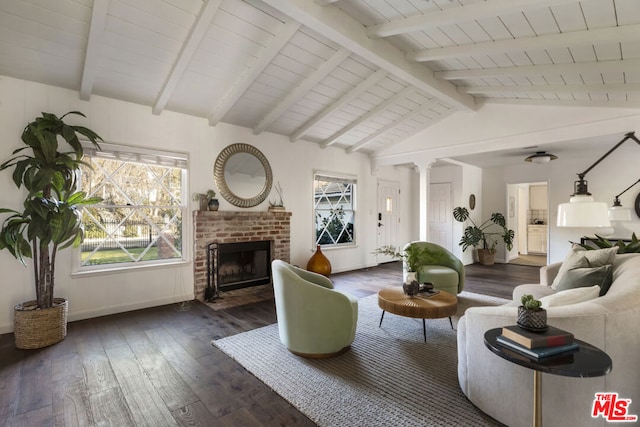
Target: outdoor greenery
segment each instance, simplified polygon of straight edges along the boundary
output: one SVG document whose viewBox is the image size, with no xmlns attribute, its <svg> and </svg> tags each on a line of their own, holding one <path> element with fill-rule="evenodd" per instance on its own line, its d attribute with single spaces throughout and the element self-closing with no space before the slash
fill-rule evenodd
<svg viewBox="0 0 640 427">
<path fill-rule="evenodd" d="M 90 253 L 83 253 L 83 263 L 86 259 L 88 265 L 98 265 L 118 263 L 128 262 L 132 261 L 129 255 L 120 249 L 114 249 L 112 250 L 102 250 L 95 253 L 89 259 L 86 255 Z M 151 247 L 140 260 L 153 260 L 158 259 L 158 251 L 156 247 Z M 145 248 L 136 248 L 127 250 L 130 254 L 137 259 L 141 255 Z"/>
<path fill-rule="evenodd" d="M 469 211 L 464 207 L 456 207 L 453 212 L 454 219 L 459 222 L 470 221 L 472 225 L 466 227 L 459 243 L 462 247 L 463 251 L 470 247 L 478 247 L 489 250 L 490 253 L 495 253 L 498 239 L 502 239 L 509 251 L 513 248 L 514 231 L 506 227 L 506 220 L 502 213 L 492 213 L 490 219 L 486 220 L 479 225 L 476 224 L 470 216 Z"/>
<path fill-rule="evenodd" d="M 91 156 L 87 165 L 83 165 L 83 186 L 93 194 L 99 195 L 104 199 L 103 203 L 87 209 L 83 219 L 86 229 L 86 240 L 82 247 L 82 265 L 110 264 L 102 252 L 110 253 L 112 249 L 118 249 L 124 254 L 129 251 L 132 255 L 125 258 L 127 262 L 147 261 L 155 258 L 144 257 L 140 260 L 132 251 L 137 248 L 154 247 L 160 238 L 173 247 L 172 258 L 180 257 L 182 250 L 182 214 L 183 168 L 129 160 L 126 153 L 119 158 L 104 158 L 99 155 Z M 203 197 L 215 197 L 215 191 L 209 190 Z M 112 263 L 125 262 L 115 257 Z M 200 194 L 196 193 L 193 200 L 199 200 Z M 147 252 L 157 254 L 156 250 Z"/>
<path fill-rule="evenodd" d="M 317 244 L 332 244 L 349 243 L 354 241 L 354 237 L 353 222 L 345 222 L 345 214 L 344 210 L 341 206 L 336 209 L 332 210 L 329 217 L 323 216 L 319 213 L 316 213 L 316 240 Z"/>
<path fill-rule="evenodd" d="M 38 308 L 49 308 L 53 305 L 55 281 L 55 263 L 58 250 L 71 246 L 78 247 L 85 236 L 79 208 L 102 201 L 100 197 L 88 197 L 86 193 L 78 190 L 78 173 L 84 153 L 77 134 L 84 135 L 98 150 L 101 137 L 91 130 L 81 126 L 70 126 L 62 120 L 69 114 L 85 117 L 81 112 L 72 111 L 59 118 L 53 114 L 45 113 L 26 125 L 21 136 L 22 141 L 26 146 L 15 150 L 12 157 L 0 166 L 0 170 L 13 168 L 13 181 L 18 189 L 25 187 L 27 194 L 22 204 L 23 211 L 3 208 L 0 212 L 11 214 L 4 220 L 0 234 L 0 249 L 6 249 L 25 266 L 27 258 L 33 258 L 36 298 Z M 61 152 L 58 144 L 63 141 L 72 149 L 64 148 Z"/>
<path fill-rule="evenodd" d="M 316 239 L 316 244 L 325 245 L 352 244 L 355 240 L 355 212 L 354 208 L 356 183 L 351 180 L 317 175 L 314 178 L 314 204 Z"/>
</svg>

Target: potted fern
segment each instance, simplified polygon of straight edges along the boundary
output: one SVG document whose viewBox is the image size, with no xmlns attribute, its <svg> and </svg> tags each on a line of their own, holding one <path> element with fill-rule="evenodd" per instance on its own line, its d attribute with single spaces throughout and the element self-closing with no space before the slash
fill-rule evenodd
<svg viewBox="0 0 640 427">
<path fill-rule="evenodd" d="M 496 247 L 499 239 L 503 241 L 508 250 L 513 248 L 514 231 L 506 227 L 506 220 L 503 214 L 499 213 L 492 213 L 490 218 L 477 225 L 470 216 L 469 211 L 464 207 L 456 207 L 453 212 L 454 219 L 459 222 L 470 221 L 472 225 L 467 226 L 459 243 L 463 251 L 470 247 L 477 247 L 479 262 L 484 265 L 490 265 L 494 264 L 495 260 Z"/>
<path fill-rule="evenodd" d="M 0 166 L 0 170 L 13 168 L 13 181 L 18 189 L 23 187 L 27 192 L 20 211 L 7 208 L 0 209 L 0 213 L 8 213 L 0 230 L 0 249 L 6 249 L 26 267 L 28 257 L 33 259 L 35 292 L 36 299 L 16 305 L 14 309 L 14 327 L 16 347 L 22 349 L 40 348 L 60 342 L 66 335 L 67 300 L 63 298 L 54 298 L 56 257 L 59 250 L 72 246 L 77 248 L 84 238 L 80 207 L 102 201 L 96 197 L 87 197 L 86 193 L 78 190 L 79 167 L 82 163 L 83 151 L 78 134 L 87 138 L 99 150 L 98 140 L 103 139 L 89 128 L 66 124 L 63 120 L 68 114 L 84 116 L 81 112 L 72 111 L 60 117 L 46 112 L 25 126 L 21 139 L 26 146 L 13 151 L 12 157 Z M 63 149 L 58 144 L 63 141 L 69 146 Z"/>
</svg>

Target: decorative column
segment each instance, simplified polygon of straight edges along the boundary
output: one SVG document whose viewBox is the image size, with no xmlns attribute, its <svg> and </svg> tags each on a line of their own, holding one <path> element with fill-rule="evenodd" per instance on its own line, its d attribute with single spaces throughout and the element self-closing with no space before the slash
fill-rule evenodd
<svg viewBox="0 0 640 427">
<path fill-rule="evenodd" d="M 429 159 L 416 162 L 415 163 L 420 175 L 419 178 L 419 239 L 423 241 L 428 241 L 428 226 L 429 222 L 428 213 L 429 191 L 430 177 L 430 170 L 436 160 Z"/>
</svg>

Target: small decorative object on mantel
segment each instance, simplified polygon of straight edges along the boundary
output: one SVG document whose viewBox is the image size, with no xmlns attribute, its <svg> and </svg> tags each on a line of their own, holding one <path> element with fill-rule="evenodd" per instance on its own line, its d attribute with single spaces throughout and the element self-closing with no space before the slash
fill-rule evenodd
<svg viewBox="0 0 640 427">
<path fill-rule="evenodd" d="M 279 198 L 278 202 L 273 202 L 269 201 L 269 211 L 284 211 L 285 209 L 283 202 L 283 190 L 279 182 L 277 182 L 274 186 L 275 189 L 278 194 Z"/>
<path fill-rule="evenodd" d="M 541 301 L 537 300 L 530 294 L 522 295 L 521 301 L 522 305 L 518 307 L 518 312 L 517 325 L 524 329 L 533 332 L 543 332 L 548 329 L 547 320 L 547 313 L 545 309 L 541 307 Z"/>
<path fill-rule="evenodd" d="M 316 251 L 308 261 L 306 269 L 309 271 L 324 275 L 328 277 L 331 273 L 331 264 L 328 258 L 322 253 L 320 245 L 317 245 Z"/>
<path fill-rule="evenodd" d="M 216 192 L 210 189 L 205 193 L 194 193 L 192 197 L 192 201 L 199 201 L 199 210 L 204 211 L 208 210 L 211 211 L 217 211 L 219 208 L 219 201 L 215 198 Z"/>
</svg>

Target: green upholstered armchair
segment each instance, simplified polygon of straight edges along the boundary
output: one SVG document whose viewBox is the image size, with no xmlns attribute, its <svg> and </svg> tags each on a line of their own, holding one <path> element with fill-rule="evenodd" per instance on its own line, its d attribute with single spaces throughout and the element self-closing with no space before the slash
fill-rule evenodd
<svg viewBox="0 0 640 427">
<path fill-rule="evenodd" d="M 357 299 L 345 292 L 334 289 L 331 280 L 323 276 L 291 265 L 281 260 L 273 260 L 272 265 L 273 283 L 276 309 L 280 340 L 291 352 L 299 356 L 315 358 L 331 357 L 342 353 L 348 349 L 355 338 L 358 310 Z"/>
<path fill-rule="evenodd" d="M 429 282 L 434 284 L 434 288 L 456 295 L 463 290 L 465 279 L 465 272 L 463 263 L 453 254 L 443 247 L 434 243 L 422 241 L 416 241 L 406 244 L 403 250 L 405 250 L 412 245 L 417 245 L 422 248 L 426 247 L 435 252 L 438 259 L 436 264 L 426 264 L 419 267 L 417 271 L 417 278 L 420 283 L 424 283 Z M 406 262 L 403 267 L 406 273 Z"/>
</svg>

